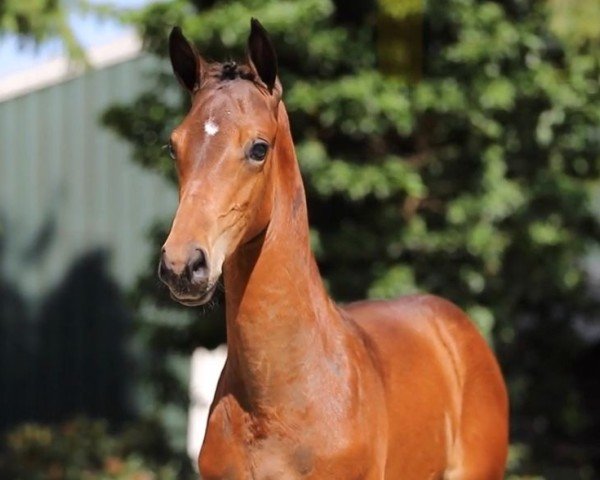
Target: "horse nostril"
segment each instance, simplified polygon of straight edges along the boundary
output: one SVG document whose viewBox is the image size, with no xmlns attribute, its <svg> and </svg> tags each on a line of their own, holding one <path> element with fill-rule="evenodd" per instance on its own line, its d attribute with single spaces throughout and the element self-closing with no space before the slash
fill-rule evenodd
<svg viewBox="0 0 600 480">
<path fill-rule="evenodd" d="M 199 280 L 205 280 L 207 276 L 208 270 L 206 255 L 202 249 L 196 248 L 194 253 L 187 266 L 186 270 L 190 281 Z"/>
<path fill-rule="evenodd" d="M 163 253 L 160 257 L 158 269 L 158 277 L 162 280 L 164 280 L 167 272 L 167 267 L 165 263 L 164 253 L 164 249 L 163 248 Z"/>
</svg>

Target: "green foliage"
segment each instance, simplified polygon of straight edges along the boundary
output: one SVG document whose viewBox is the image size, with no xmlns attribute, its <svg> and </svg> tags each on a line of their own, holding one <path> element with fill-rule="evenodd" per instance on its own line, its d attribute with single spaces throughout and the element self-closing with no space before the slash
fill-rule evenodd
<svg viewBox="0 0 600 480">
<path fill-rule="evenodd" d="M 568 41 L 565 32 L 553 33 L 551 4 L 534 0 L 430 0 L 424 10 L 424 72 L 416 85 L 378 70 L 375 23 L 376 5 L 368 2 L 355 6 L 328 0 L 282 1 L 278 0 L 197 2 L 180 1 L 153 4 L 133 17 L 153 54 L 165 57 L 169 27 L 177 23 L 209 58 L 224 59 L 242 55 L 250 16 L 258 16 L 270 32 L 279 56 L 284 95 L 308 192 L 313 244 L 327 285 L 335 298 L 388 297 L 415 291 L 428 291 L 448 297 L 467 310 L 497 349 L 511 392 L 513 438 L 528 445 L 528 454 L 515 464 L 515 472 L 566 472 L 564 478 L 593 477 L 593 425 L 600 420 L 586 397 L 578 366 L 589 349 L 575 322 L 595 322 L 599 304 L 590 294 L 583 257 L 600 237 L 600 230 L 591 199 L 599 180 L 600 62 L 593 40 Z M 173 176 L 171 161 L 159 148 L 187 109 L 177 94 L 176 82 L 169 77 L 165 72 L 157 76 L 156 88 L 130 105 L 113 107 L 104 120 L 135 145 L 135 158 L 148 167 Z M 181 354 L 208 338 L 215 321 L 190 316 L 179 325 L 145 320 L 142 313 L 140 330 L 160 354 Z M 153 267 L 135 295 L 142 311 L 152 304 L 164 305 L 164 292 L 156 291 Z M 169 385 L 174 379 L 164 371 L 153 379 Z"/>
<path fill-rule="evenodd" d="M 69 56 L 74 60 L 86 62 L 85 55 L 82 48 L 74 34 L 69 22 L 69 16 L 75 9 L 82 13 L 91 12 L 97 15 L 116 15 L 116 10 L 108 5 L 92 5 L 86 0 L 1 0 L 0 5 L 0 34 L 9 33 L 17 34 L 23 42 L 30 41 L 38 44 L 50 39 L 57 39 L 63 43 Z"/>
<path fill-rule="evenodd" d="M 176 470 L 172 465 L 158 464 L 157 460 L 164 456 L 160 447 L 153 443 L 156 433 L 150 425 L 139 425 L 122 433 L 119 437 L 110 435 L 105 424 L 99 421 L 92 421 L 80 419 L 55 427 L 31 424 L 26 424 L 7 434 L 5 451 L 0 453 L 0 477 L 15 480 L 174 480 L 181 477 L 176 476 Z"/>
<path fill-rule="evenodd" d="M 598 21 L 600 18 L 600 4 L 595 0 L 580 0 L 576 3 L 569 0 L 550 0 L 551 12 L 552 12 L 550 25 L 553 31 L 563 39 L 564 41 L 579 44 L 590 41 L 596 42 L 596 48 L 600 39 L 600 31 L 598 28 Z"/>
<path fill-rule="evenodd" d="M 76 60 L 84 60 L 85 56 L 69 24 L 69 11 L 67 3 L 63 0 L 5 0 L 0 3 L 0 34 L 8 32 L 17 34 L 22 40 L 33 40 L 36 44 L 52 38 L 57 38 L 64 44 L 69 55 Z M 79 0 L 76 4 L 82 9 L 91 9 L 86 0 Z"/>
</svg>

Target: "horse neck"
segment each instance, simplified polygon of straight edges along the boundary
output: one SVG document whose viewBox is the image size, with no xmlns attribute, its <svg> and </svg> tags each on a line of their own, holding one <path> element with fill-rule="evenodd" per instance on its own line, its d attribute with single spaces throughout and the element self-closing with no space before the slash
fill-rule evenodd
<svg viewBox="0 0 600 480">
<path fill-rule="evenodd" d="M 289 380 L 291 372 L 302 367 L 313 352 L 315 356 L 322 355 L 321 346 L 335 322 L 337 311 L 326 293 L 310 248 L 306 201 L 300 173 L 296 159 L 285 108 L 280 105 L 279 125 L 273 160 L 273 204 L 270 222 L 262 236 L 239 249 L 226 264 L 224 269 L 228 346 L 228 366 L 235 374 L 250 402 L 273 399 Z"/>
</svg>

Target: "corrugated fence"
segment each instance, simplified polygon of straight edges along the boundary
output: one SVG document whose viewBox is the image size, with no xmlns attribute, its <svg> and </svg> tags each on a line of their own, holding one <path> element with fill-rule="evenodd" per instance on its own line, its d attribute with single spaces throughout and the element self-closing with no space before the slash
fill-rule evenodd
<svg viewBox="0 0 600 480">
<path fill-rule="evenodd" d="M 128 363 L 123 344 L 131 315 L 122 298 L 122 287 L 130 287 L 151 256 L 146 235 L 153 221 L 171 215 L 176 205 L 176 192 L 164 179 L 135 165 L 130 159 L 128 146 L 99 124 L 99 116 L 109 105 L 130 100 L 143 90 L 146 72 L 157 66 L 149 57 L 139 57 L 123 63 L 88 72 L 74 79 L 0 103 L 0 429 L 23 420 L 57 420 L 76 413 L 102 416 L 118 421 L 127 415 Z"/>
</svg>

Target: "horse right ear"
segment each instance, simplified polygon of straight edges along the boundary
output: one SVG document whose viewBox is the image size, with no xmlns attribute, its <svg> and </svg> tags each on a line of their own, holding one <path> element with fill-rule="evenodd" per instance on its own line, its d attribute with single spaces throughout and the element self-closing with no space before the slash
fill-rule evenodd
<svg viewBox="0 0 600 480">
<path fill-rule="evenodd" d="M 174 27 L 171 32 L 169 38 L 169 53 L 173 71 L 180 84 L 192 94 L 199 88 L 202 72 L 205 62 L 197 52 L 195 48 L 185 37 L 179 27 Z"/>
</svg>

